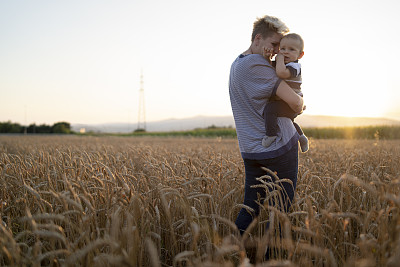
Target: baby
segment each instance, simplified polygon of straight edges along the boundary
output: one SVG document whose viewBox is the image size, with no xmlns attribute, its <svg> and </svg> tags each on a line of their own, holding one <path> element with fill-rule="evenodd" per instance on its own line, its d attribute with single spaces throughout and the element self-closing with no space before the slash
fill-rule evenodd
<svg viewBox="0 0 400 267">
<path fill-rule="evenodd" d="M 301 76 L 301 66 L 298 60 L 302 58 L 304 54 L 304 42 L 300 35 L 291 32 L 283 37 L 280 42 L 280 50 L 272 64 L 275 65 L 277 76 L 285 81 L 296 93 L 302 97 L 301 86 L 302 81 Z M 293 111 L 287 104 L 276 96 L 274 96 L 269 101 L 264 110 L 264 118 L 266 130 L 266 136 L 262 139 L 262 144 L 265 148 L 269 146 L 276 140 L 278 128 L 277 121 L 277 117 L 287 117 L 291 119 L 296 129 L 300 136 L 299 140 L 300 146 L 302 152 L 307 152 L 309 147 L 307 138 L 298 124 L 294 122 L 294 119 L 298 114 Z M 269 60 L 268 50 L 264 52 L 264 57 Z"/>
</svg>

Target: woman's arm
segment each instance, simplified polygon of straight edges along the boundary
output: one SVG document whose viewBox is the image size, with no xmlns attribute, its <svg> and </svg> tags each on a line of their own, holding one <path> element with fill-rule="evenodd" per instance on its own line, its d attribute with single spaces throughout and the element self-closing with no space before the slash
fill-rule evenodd
<svg viewBox="0 0 400 267">
<path fill-rule="evenodd" d="M 295 112 L 299 113 L 303 111 L 303 98 L 301 97 L 293 91 L 285 81 L 281 81 L 276 91 L 276 95 L 288 104 Z"/>
</svg>

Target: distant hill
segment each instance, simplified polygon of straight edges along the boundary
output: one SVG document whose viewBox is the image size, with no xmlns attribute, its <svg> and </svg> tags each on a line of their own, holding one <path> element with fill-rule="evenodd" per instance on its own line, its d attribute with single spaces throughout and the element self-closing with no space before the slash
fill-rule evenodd
<svg viewBox="0 0 400 267">
<path fill-rule="evenodd" d="M 234 127 L 235 124 L 232 116 L 198 116 L 194 117 L 181 119 L 169 119 L 160 121 L 150 122 L 147 123 L 147 131 L 153 132 L 158 131 L 178 131 L 191 130 L 197 128 L 205 128 L 214 125 L 218 127 Z M 303 114 L 295 120 L 304 128 L 313 127 L 331 127 L 354 126 L 387 125 L 400 125 L 400 121 L 383 118 L 345 117 L 330 116 L 308 115 Z M 89 131 L 107 133 L 128 133 L 133 131 L 138 128 L 136 123 L 131 124 L 127 123 L 106 123 L 102 124 L 71 124 L 72 130 L 78 132 L 83 128 L 88 132 Z"/>
<path fill-rule="evenodd" d="M 169 119 L 160 121 L 148 122 L 146 124 L 147 131 L 178 131 L 191 130 L 197 128 L 205 128 L 209 126 L 214 125 L 220 127 L 234 127 L 234 121 L 232 116 L 217 116 L 213 117 L 209 116 L 198 116 L 194 117 L 181 119 Z M 85 128 L 86 132 L 91 131 L 97 132 L 120 133 L 125 133 L 134 131 L 137 127 L 137 123 L 130 124 L 128 123 L 105 123 L 103 124 L 72 124 L 71 126 L 73 130 L 79 132 L 80 128 Z"/>
</svg>

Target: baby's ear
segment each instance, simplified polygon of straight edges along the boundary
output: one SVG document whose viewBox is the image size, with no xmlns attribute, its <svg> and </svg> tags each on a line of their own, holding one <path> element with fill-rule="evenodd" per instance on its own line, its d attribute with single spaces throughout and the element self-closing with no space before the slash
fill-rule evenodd
<svg viewBox="0 0 400 267">
<path fill-rule="evenodd" d="M 301 59 L 304 55 L 304 51 L 302 51 L 299 55 L 298 59 Z"/>
</svg>

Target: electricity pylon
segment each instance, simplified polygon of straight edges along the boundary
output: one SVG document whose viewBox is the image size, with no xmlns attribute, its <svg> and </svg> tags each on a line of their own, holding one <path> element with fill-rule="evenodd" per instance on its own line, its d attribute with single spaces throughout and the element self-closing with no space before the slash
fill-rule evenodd
<svg viewBox="0 0 400 267">
<path fill-rule="evenodd" d="M 135 131 L 146 131 L 146 125 L 145 108 L 144 89 L 143 73 L 142 71 L 140 78 L 139 100 L 139 106 L 138 119 L 137 130 Z"/>
</svg>

